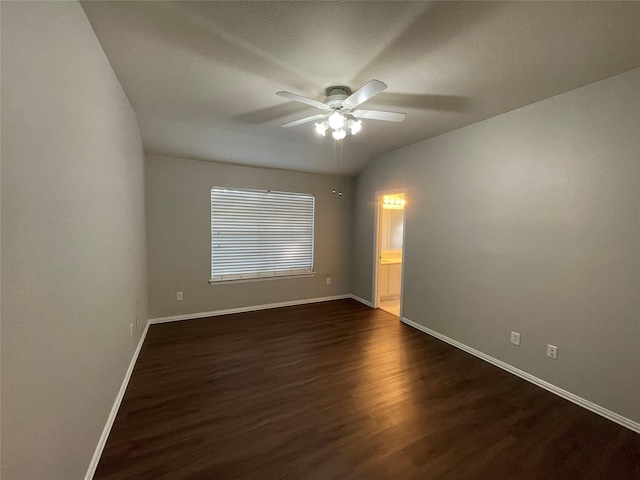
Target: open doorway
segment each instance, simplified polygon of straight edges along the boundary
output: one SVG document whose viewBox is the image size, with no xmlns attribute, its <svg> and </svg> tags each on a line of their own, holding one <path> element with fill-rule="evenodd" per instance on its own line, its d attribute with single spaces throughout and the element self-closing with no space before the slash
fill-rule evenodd
<svg viewBox="0 0 640 480">
<path fill-rule="evenodd" d="M 400 191 L 380 192 L 376 194 L 377 211 L 376 218 L 376 244 L 374 286 L 374 306 L 401 318 L 404 240 L 405 212 L 405 191 Z"/>
</svg>

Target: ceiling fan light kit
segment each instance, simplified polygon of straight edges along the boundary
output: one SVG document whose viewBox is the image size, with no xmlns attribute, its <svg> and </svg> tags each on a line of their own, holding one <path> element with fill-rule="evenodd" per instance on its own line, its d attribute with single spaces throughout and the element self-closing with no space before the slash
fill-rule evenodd
<svg viewBox="0 0 640 480">
<path fill-rule="evenodd" d="M 334 139 L 339 140 L 343 139 L 347 134 L 346 125 L 351 135 L 356 135 L 361 130 L 362 126 L 361 120 L 346 119 L 343 114 L 337 111 L 329 116 L 328 120 L 315 124 L 315 129 L 318 134 L 322 136 L 326 136 L 326 133 L 329 128 L 333 129 L 332 135 Z"/>
<path fill-rule="evenodd" d="M 388 87 L 385 83 L 377 80 L 372 80 L 353 93 L 346 86 L 334 86 L 326 89 L 327 98 L 322 102 L 285 91 L 277 92 L 277 95 L 321 109 L 326 113 L 311 116 L 282 125 L 285 129 L 317 120 L 323 121 L 315 123 L 315 132 L 322 136 L 326 136 L 326 132 L 331 129 L 332 137 L 336 140 L 343 140 L 348 134 L 355 135 L 363 128 L 361 118 L 386 121 L 401 122 L 407 117 L 405 113 L 370 110 L 358 110 L 357 107 Z"/>
</svg>

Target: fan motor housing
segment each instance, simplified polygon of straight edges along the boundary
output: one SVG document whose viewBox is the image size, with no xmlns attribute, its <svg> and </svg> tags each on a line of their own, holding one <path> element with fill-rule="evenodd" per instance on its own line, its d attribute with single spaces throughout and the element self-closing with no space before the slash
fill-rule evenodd
<svg viewBox="0 0 640 480">
<path fill-rule="evenodd" d="M 333 109 L 339 109 L 343 107 L 343 101 L 351 95 L 351 89 L 346 86 L 331 86 L 326 89 L 326 93 L 327 97 L 324 103 Z"/>
</svg>

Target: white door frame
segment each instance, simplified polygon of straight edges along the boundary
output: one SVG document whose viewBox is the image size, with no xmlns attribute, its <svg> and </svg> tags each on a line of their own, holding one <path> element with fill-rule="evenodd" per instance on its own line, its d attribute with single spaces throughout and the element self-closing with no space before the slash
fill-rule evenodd
<svg viewBox="0 0 640 480">
<path fill-rule="evenodd" d="M 403 194 L 407 203 L 407 188 L 399 188 L 394 189 L 381 191 L 376 192 L 375 197 L 374 232 L 374 242 L 372 300 L 372 304 L 374 308 L 379 308 L 378 282 L 379 268 L 379 263 L 381 256 L 381 231 L 383 205 L 382 198 L 386 195 Z M 406 205 L 403 209 L 403 227 L 402 250 L 401 284 L 400 289 L 400 312 L 399 319 L 402 320 L 403 304 L 403 299 L 405 271 L 405 250 L 406 228 Z"/>
</svg>

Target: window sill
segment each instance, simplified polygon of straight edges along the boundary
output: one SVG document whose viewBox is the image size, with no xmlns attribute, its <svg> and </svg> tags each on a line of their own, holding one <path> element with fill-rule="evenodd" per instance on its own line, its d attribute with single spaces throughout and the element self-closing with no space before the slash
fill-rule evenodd
<svg viewBox="0 0 640 480">
<path fill-rule="evenodd" d="M 209 284 L 213 286 L 216 285 L 243 283 L 256 282 L 277 280 L 281 280 L 312 277 L 315 276 L 315 272 L 310 273 L 289 275 L 270 276 L 251 278 L 238 279 L 228 280 L 210 280 Z"/>
</svg>

